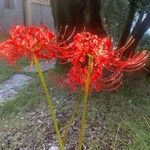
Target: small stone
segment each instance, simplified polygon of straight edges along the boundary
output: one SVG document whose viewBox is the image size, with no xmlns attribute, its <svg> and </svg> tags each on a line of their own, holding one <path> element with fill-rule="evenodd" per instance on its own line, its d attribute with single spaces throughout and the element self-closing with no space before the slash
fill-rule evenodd
<svg viewBox="0 0 150 150">
<path fill-rule="evenodd" d="M 55 146 L 51 146 L 48 150 L 59 150 L 59 147 Z"/>
</svg>

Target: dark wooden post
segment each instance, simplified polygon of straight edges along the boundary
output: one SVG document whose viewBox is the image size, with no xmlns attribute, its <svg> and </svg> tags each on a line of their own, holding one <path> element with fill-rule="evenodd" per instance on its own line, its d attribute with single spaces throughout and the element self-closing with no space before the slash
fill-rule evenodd
<svg viewBox="0 0 150 150">
<path fill-rule="evenodd" d="M 76 32 L 80 32 L 81 31 L 85 28 L 90 31 L 97 34 L 106 35 L 106 32 L 104 31 L 101 19 L 100 8 L 101 10 L 101 0 L 51 0 L 52 14 L 53 14 L 55 26 L 57 31 L 62 27 L 64 28 L 67 24 L 69 29 L 68 33 L 69 32 L 70 34 L 74 27 L 76 27 Z"/>
</svg>

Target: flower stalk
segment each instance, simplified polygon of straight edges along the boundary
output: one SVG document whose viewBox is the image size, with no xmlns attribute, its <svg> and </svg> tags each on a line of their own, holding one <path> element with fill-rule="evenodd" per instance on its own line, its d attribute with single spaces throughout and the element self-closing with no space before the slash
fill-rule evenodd
<svg viewBox="0 0 150 150">
<path fill-rule="evenodd" d="M 48 91 L 48 86 L 47 88 L 46 82 L 43 75 L 39 62 L 39 61 L 34 55 L 33 59 L 35 64 L 38 71 L 39 76 L 44 90 L 47 98 L 48 106 L 52 116 L 53 124 L 54 122 L 54 127 L 56 132 L 60 147 L 61 150 L 64 150 L 64 145 L 62 140 L 61 137 L 60 131 L 58 126 L 58 122 L 55 114 L 54 107 L 52 103 L 52 101 Z"/>
<path fill-rule="evenodd" d="M 67 136 L 70 129 L 75 120 L 76 116 L 78 115 L 78 111 L 80 104 L 80 102 L 82 94 L 82 88 L 78 96 L 76 103 L 74 104 L 73 111 L 72 115 L 68 122 L 66 127 L 65 128 L 64 134 L 62 138 L 64 143 L 65 144 L 67 140 Z"/>
<path fill-rule="evenodd" d="M 85 88 L 83 100 L 83 105 L 81 119 L 81 127 L 79 137 L 79 141 L 78 150 L 82 150 L 82 145 L 84 141 L 84 136 L 86 121 L 86 116 L 88 104 L 88 99 L 90 84 L 90 79 L 93 68 L 93 58 L 92 56 L 88 56 L 88 70 L 85 84 Z"/>
</svg>

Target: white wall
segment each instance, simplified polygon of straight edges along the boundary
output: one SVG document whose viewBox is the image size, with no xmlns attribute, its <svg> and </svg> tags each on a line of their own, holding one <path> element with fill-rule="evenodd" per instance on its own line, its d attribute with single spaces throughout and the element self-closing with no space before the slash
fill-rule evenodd
<svg viewBox="0 0 150 150">
<path fill-rule="evenodd" d="M 6 0 L 0 0 L 0 29 L 2 29 L 2 32 L 7 33 L 8 33 L 12 26 L 25 24 L 24 23 L 24 16 L 25 14 L 26 18 L 26 24 L 27 22 L 29 26 L 31 24 L 40 25 L 42 19 L 43 24 L 47 25 L 50 28 L 54 29 L 54 23 L 51 11 L 49 0 L 42 0 L 42 3 L 44 3 L 44 5 L 41 5 L 41 0 L 39 1 L 37 0 L 14 0 L 15 2 L 15 9 L 8 9 L 4 8 L 4 1 Z M 26 3 L 26 13 L 24 14 L 23 4 L 23 1 L 27 2 Z"/>
<path fill-rule="evenodd" d="M 4 8 L 4 0 L 0 0 L 0 25 L 3 32 L 8 32 L 12 26 L 20 24 L 24 24 L 23 11 L 23 0 L 14 0 L 15 4 L 15 9 L 8 9 Z"/>
<path fill-rule="evenodd" d="M 48 6 L 35 3 L 32 3 L 32 24 L 39 25 L 41 24 L 41 20 L 43 24 L 54 30 L 54 22 L 51 11 L 51 7 Z"/>
</svg>

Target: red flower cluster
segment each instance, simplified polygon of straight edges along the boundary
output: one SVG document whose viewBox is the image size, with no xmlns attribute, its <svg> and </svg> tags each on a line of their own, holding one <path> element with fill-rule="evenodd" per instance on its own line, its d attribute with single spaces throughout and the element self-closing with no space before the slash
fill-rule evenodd
<svg viewBox="0 0 150 150">
<path fill-rule="evenodd" d="M 7 59 L 10 64 L 14 64 L 16 61 L 22 57 L 31 58 L 34 56 L 35 56 L 38 58 L 50 58 L 54 57 L 54 53 L 52 51 L 56 43 L 55 42 L 55 38 L 54 33 L 44 26 L 37 27 L 33 26 L 26 26 L 28 27 L 22 26 L 15 26 L 10 32 L 10 38 L 6 41 L 0 44 L 0 58 L 4 58 Z"/>
<path fill-rule="evenodd" d="M 124 61 L 122 59 L 122 52 L 126 50 L 125 48 L 113 50 L 111 40 L 108 38 L 103 38 L 105 39 L 100 38 L 96 35 L 93 35 L 88 32 L 82 32 L 82 33 L 75 36 L 73 41 L 66 50 L 64 50 L 62 54 L 62 58 L 67 60 L 71 62 L 72 66 L 67 75 L 66 84 L 71 87 L 72 90 L 75 91 L 77 86 L 81 86 L 84 90 L 88 69 L 88 61 L 89 57 L 93 57 L 93 68 L 90 80 L 90 87 L 91 89 L 95 89 L 97 91 L 101 91 L 103 90 L 110 91 L 114 90 L 120 86 L 122 77 L 123 76 L 122 71 L 134 71 L 139 69 L 145 65 L 146 58 L 147 58 L 149 54 L 144 51 L 142 52 L 137 52 L 136 54 Z"/>
<path fill-rule="evenodd" d="M 88 71 L 88 63 L 89 57 L 92 57 L 93 61 L 92 71 L 90 79 L 90 89 L 93 89 L 97 91 L 107 90 L 108 91 L 115 90 L 121 84 L 123 73 L 122 75 L 122 71 L 135 71 L 143 67 L 147 58 L 150 55 L 144 51 L 137 53 L 124 60 L 122 54 L 126 49 L 128 44 L 130 44 L 130 42 L 120 49 L 113 49 L 111 40 L 108 38 L 100 38 L 96 35 L 86 32 L 79 33 L 75 35 L 73 41 L 68 45 L 66 41 L 64 42 L 57 43 L 54 33 L 44 26 L 37 27 L 33 26 L 27 26 L 29 27 L 21 26 L 16 26 L 11 30 L 10 34 L 10 38 L 6 41 L 0 44 L 0 58 L 5 58 L 10 64 L 14 64 L 16 61 L 22 57 L 24 57 L 32 59 L 33 55 L 40 59 L 42 58 L 49 59 L 54 57 L 63 59 L 66 62 L 71 62 L 72 66 L 69 71 L 66 78 L 65 83 L 70 86 L 73 91 L 75 91 L 77 86 L 81 86 L 84 90 L 87 75 Z"/>
</svg>

